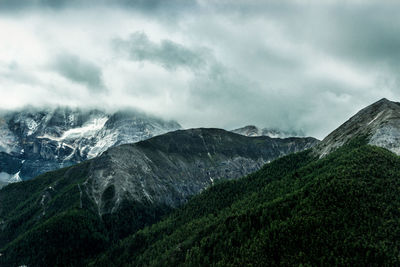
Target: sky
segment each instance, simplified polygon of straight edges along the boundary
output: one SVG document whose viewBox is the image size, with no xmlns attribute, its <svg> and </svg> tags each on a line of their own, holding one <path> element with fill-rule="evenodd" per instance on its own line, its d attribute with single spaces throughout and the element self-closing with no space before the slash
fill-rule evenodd
<svg viewBox="0 0 400 267">
<path fill-rule="evenodd" d="M 26 105 L 37 106 L 57 105 L 114 110 L 131 107 L 167 119 L 174 119 L 185 127 L 215 127 L 232 129 L 251 124 L 291 131 L 300 131 L 321 139 L 360 109 L 384 97 L 394 101 L 400 101 L 399 73 L 400 68 L 400 5 L 396 1 L 284 0 L 274 1 L 236 0 L 5 0 L 0 0 L 0 108 L 15 109 Z"/>
</svg>

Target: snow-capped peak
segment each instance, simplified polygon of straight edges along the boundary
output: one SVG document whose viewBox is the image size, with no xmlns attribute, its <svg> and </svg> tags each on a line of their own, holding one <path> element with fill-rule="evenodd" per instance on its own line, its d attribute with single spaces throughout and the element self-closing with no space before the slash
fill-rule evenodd
<svg viewBox="0 0 400 267">
<path fill-rule="evenodd" d="M 63 167 L 95 157 L 99 155 L 111 147 L 122 144 L 133 143 L 170 131 L 176 130 L 181 128 L 177 122 L 168 122 L 133 111 L 126 111 L 111 113 L 95 110 L 84 111 L 70 108 L 42 109 L 29 108 L 23 110 L 4 113 L 0 120 L 0 152 L 7 153 L 0 156 L 0 162 L 11 162 L 5 170 L 0 167 L 0 172 L 14 175 L 13 181 L 28 179 L 44 172 Z"/>
</svg>

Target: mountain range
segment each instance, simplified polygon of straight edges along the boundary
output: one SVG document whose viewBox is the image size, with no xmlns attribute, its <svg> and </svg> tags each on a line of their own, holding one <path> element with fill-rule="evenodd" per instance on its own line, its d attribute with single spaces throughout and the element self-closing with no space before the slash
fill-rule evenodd
<svg viewBox="0 0 400 267">
<path fill-rule="evenodd" d="M 184 206 L 150 227 L 140 230 L 112 247 L 90 262 L 88 266 L 206 266 L 210 265 L 223 266 L 297 266 L 396 266 L 400 264 L 399 222 L 400 218 L 400 158 L 396 155 L 398 142 L 396 142 L 400 104 L 383 99 L 360 111 L 310 150 L 285 156 L 266 165 L 260 170 L 242 179 L 217 184 L 193 198 Z"/>
<path fill-rule="evenodd" d="M 303 137 L 306 135 L 305 134 L 301 132 L 291 131 L 284 131 L 279 129 L 273 128 L 260 128 L 256 126 L 252 125 L 248 125 L 241 128 L 236 129 L 232 130 L 232 132 L 246 136 L 252 137 L 261 136 L 267 136 L 273 138 L 279 138 L 298 137 Z"/>
<path fill-rule="evenodd" d="M 137 112 L 131 110 L 127 110 L 110 113 L 98 110 L 84 110 L 65 107 L 57 108 L 26 108 L 19 110 L 0 113 L 0 180 L 7 183 L 30 179 L 45 172 L 68 166 L 96 157 L 111 147 L 124 144 L 137 142 L 164 133 L 182 128 L 179 124 L 173 121 L 166 121 Z"/>
<path fill-rule="evenodd" d="M 219 129 L 191 129 L 175 131 L 133 144 L 122 145 L 109 149 L 97 157 L 74 166 L 47 173 L 29 181 L 11 184 L 0 191 L 0 217 L 3 233 L 0 237 L 0 247 L 17 241 L 26 229 L 34 229 L 73 207 L 92 214 L 103 222 L 111 235 L 120 238 L 142 227 L 159 219 L 163 215 L 185 203 L 189 198 L 222 179 L 234 179 L 258 170 L 264 164 L 280 156 L 310 148 L 319 142 L 313 138 L 300 138 L 274 139 L 267 137 L 250 138 Z"/>
<path fill-rule="evenodd" d="M 307 149 L 319 142 L 313 138 L 299 138 L 273 139 L 268 137 L 248 138 L 219 129 L 211 129 L 202 128 L 198 129 L 180 130 L 155 137 L 135 144 L 119 146 L 108 150 L 99 157 L 91 161 L 85 184 L 88 193 L 97 205 L 100 214 L 112 212 L 122 200 L 127 198 L 140 202 L 144 200 L 148 202 L 166 205 L 174 208 L 180 206 L 191 196 L 196 194 L 221 179 L 233 179 L 241 177 L 257 170 L 264 164 L 282 156 Z M 103 196 L 112 187 L 113 197 L 103 204 Z"/>
<path fill-rule="evenodd" d="M 202 266 L 208 265 L 231 266 L 254 265 L 384 265 L 395 266 L 400 264 L 399 220 L 400 190 L 400 160 L 397 154 L 400 104 L 383 99 L 359 112 L 321 141 L 311 138 L 292 138 L 248 137 L 219 129 L 194 129 L 173 131 L 133 144 L 122 145 L 110 148 L 98 156 L 73 166 L 46 173 L 31 180 L 9 185 L 0 190 L 0 266 L 28 265 L 33 266 Z"/>
</svg>

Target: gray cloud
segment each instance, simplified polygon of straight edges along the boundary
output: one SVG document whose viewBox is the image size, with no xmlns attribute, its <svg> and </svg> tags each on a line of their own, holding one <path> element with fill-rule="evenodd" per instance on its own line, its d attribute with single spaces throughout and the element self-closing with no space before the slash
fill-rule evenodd
<svg viewBox="0 0 400 267">
<path fill-rule="evenodd" d="M 39 81 L 31 74 L 27 70 L 21 69 L 21 66 L 16 62 L 14 61 L 7 65 L 2 68 L 3 69 L 0 73 L 0 79 L 2 79 L 10 81 L 14 83 L 24 84 L 28 85 L 29 84 L 37 84 Z"/>
<path fill-rule="evenodd" d="M 0 182 L 8 182 L 12 177 L 12 175 L 5 172 L 0 172 Z"/>
<path fill-rule="evenodd" d="M 194 51 L 185 47 L 184 46 L 169 40 L 163 40 L 159 43 L 152 42 L 144 32 L 137 32 L 130 35 L 128 40 L 118 39 L 114 40 L 114 45 L 117 50 L 127 52 L 131 60 L 136 61 L 148 61 L 160 65 L 166 69 L 171 70 L 175 70 L 178 68 L 186 68 L 194 70 L 203 67 L 206 63 L 204 59 L 207 55 L 207 51 L 203 50 Z"/>
<path fill-rule="evenodd" d="M 326 47 L 327 50 L 349 60 L 363 64 L 387 64 L 392 67 L 399 67 L 400 57 L 398 50 L 400 46 L 400 35 L 396 33 L 400 27 L 400 20 L 397 16 L 400 4 L 395 5 L 383 5 L 385 6 L 369 5 L 355 9 L 351 8 L 336 9 L 336 17 L 338 20 L 337 24 L 333 26 L 337 40 L 332 36 L 320 37 L 316 40 L 316 44 Z"/>
<path fill-rule="evenodd" d="M 68 8 L 82 8 L 105 7 L 130 9 L 148 13 L 150 14 L 155 12 L 159 15 L 165 12 L 172 14 L 180 13 L 181 10 L 187 10 L 198 5 L 196 0 L 0 0 L 0 12 L 18 12 L 30 10 L 41 10 L 45 9 L 54 10 L 58 10 Z"/>
<path fill-rule="evenodd" d="M 235 128 L 248 124 L 294 130 L 302 130 L 308 134 L 322 138 L 359 109 L 383 97 L 395 100 L 400 98 L 400 83 L 398 75 L 400 56 L 397 50 L 400 45 L 399 20 L 400 3 L 394 1 L 326 0 L 295 1 L 291 0 L 272 1 L 248 0 L 189 0 L 109 0 L 2 0 L 0 4 L 0 12 L 7 13 L 0 21 L 0 91 L 3 99 L 13 98 L 15 105 L 35 99 L 33 105 L 41 105 L 42 96 L 64 94 L 63 101 L 77 105 L 108 105 L 115 108 L 121 105 L 136 107 L 155 114 L 179 120 L 186 127 L 206 126 Z M 81 84 L 93 90 L 104 90 L 106 83 L 108 91 L 97 98 L 82 88 Z M 56 51 L 82 51 L 75 56 L 57 56 Z M 13 61 L 18 62 L 18 68 L 8 68 Z M 0 100 L 1 106 L 11 101 Z"/>
<path fill-rule="evenodd" d="M 115 3 L 113 4 L 127 7 L 134 8 L 146 11 L 152 11 L 156 10 L 160 11 L 161 10 L 176 13 L 173 11 L 182 10 L 187 10 L 190 8 L 194 8 L 198 5 L 196 0 L 166 0 L 168 1 L 162 0 L 118 0 L 113 2 Z"/>
<path fill-rule="evenodd" d="M 104 91 L 105 89 L 102 78 L 102 72 L 100 68 L 94 64 L 90 62 L 86 61 L 82 59 L 77 56 L 69 54 L 62 54 L 57 57 L 55 62 L 53 66 L 56 71 L 63 76 L 71 81 L 79 83 L 84 85 L 91 91 L 95 92 Z"/>
<path fill-rule="evenodd" d="M 4 0 L 0 1 L 0 10 L 4 12 L 5 11 L 18 11 L 35 8 L 46 8 L 57 9 L 65 7 L 68 5 L 75 4 L 80 1 L 72 0 Z"/>
<path fill-rule="evenodd" d="M 317 50 L 355 64 L 363 65 L 368 64 L 381 67 L 385 64 L 391 67 L 398 67 L 400 60 L 400 55 L 397 51 L 400 44 L 400 36 L 397 32 L 400 26 L 400 20 L 397 14 L 400 9 L 400 2 L 387 0 L 383 3 L 379 1 L 328 1 L 324 2 L 312 1 L 307 5 L 300 2 L 283 0 L 278 2 L 270 1 L 263 2 L 249 0 L 246 5 L 243 1 L 236 1 L 232 4 L 225 2 L 216 5 L 219 11 L 228 15 L 236 14 L 237 18 L 245 19 L 249 17 L 266 17 L 280 28 L 286 37 L 295 43 L 311 45 Z"/>
<path fill-rule="evenodd" d="M 163 39 L 158 43 L 151 41 L 145 33 L 141 32 L 137 32 L 130 35 L 129 39 L 122 39 L 114 40 L 114 45 L 117 50 L 127 52 L 129 59 L 138 62 L 147 61 L 161 66 L 168 71 L 174 71 L 178 68 L 183 68 L 190 71 L 193 75 L 187 87 L 190 97 L 187 103 L 192 109 L 185 112 L 191 116 L 196 116 L 200 113 L 203 118 L 197 118 L 205 124 L 212 125 L 218 120 L 223 121 L 227 125 L 236 125 L 251 118 L 252 121 L 260 122 L 273 120 L 273 109 L 279 107 L 273 103 L 278 99 L 274 96 L 272 100 L 271 97 L 264 94 L 260 85 L 253 82 L 233 68 L 226 66 L 221 62 L 216 59 L 211 49 L 203 47 L 201 48 L 195 48 L 182 45 L 167 39 Z M 286 67 L 294 63 L 281 56 L 269 54 L 267 58 L 272 59 L 275 63 L 279 62 Z M 266 103 L 271 112 L 259 112 L 260 108 L 264 111 Z M 287 127 L 282 124 L 278 124 L 274 121 L 274 126 Z"/>
</svg>

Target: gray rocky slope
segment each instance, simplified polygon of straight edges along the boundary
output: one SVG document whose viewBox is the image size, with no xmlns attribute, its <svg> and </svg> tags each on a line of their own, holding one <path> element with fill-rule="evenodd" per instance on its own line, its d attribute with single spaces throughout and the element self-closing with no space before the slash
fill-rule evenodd
<svg viewBox="0 0 400 267">
<path fill-rule="evenodd" d="M 266 137 L 247 137 L 219 129 L 190 129 L 174 131 L 136 143 L 122 145 L 111 148 L 97 157 L 67 169 L 47 173 L 32 180 L 7 186 L 0 191 L 0 199 L 10 199 L 15 189 L 21 194 L 25 186 L 36 191 L 20 197 L 21 200 L 30 199 L 28 205 L 33 205 L 32 209 L 38 209 L 51 210 L 52 200 L 57 198 L 57 211 L 61 201 L 67 203 L 69 199 L 80 198 L 82 203 L 90 203 L 90 207 L 94 207 L 99 215 L 108 214 L 118 211 L 122 203 L 126 202 L 157 206 L 176 207 L 184 203 L 192 196 L 200 192 L 220 179 L 234 179 L 246 175 L 259 169 L 263 164 L 290 153 L 301 151 L 316 145 L 319 141 L 313 138 L 297 138 L 277 139 Z M 38 199 L 31 199 L 35 195 Z"/>
<path fill-rule="evenodd" d="M 123 144 L 137 142 L 164 133 L 182 128 L 178 123 L 171 121 L 165 121 L 133 111 L 121 111 L 113 113 L 108 113 L 98 110 L 84 110 L 62 107 L 45 109 L 27 108 L 20 110 L 0 113 L 0 181 L 7 182 L 13 182 L 29 179 L 45 172 L 72 165 L 97 156 L 111 147 Z"/>
<path fill-rule="evenodd" d="M 263 136 L 267 136 L 273 138 L 280 138 L 297 137 L 301 137 L 305 136 L 304 134 L 300 132 L 290 131 L 285 131 L 273 128 L 260 128 L 256 126 L 252 125 L 248 125 L 234 130 L 232 130 L 232 132 L 246 136 L 250 137 Z"/>
<path fill-rule="evenodd" d="M 322 157 L 328 154 L 354 138 L 360 136 L 365 136 L 367 139 L 369 144 L 385 148 L 399 155 L 400 155 L 400 103 L 390 101 L 384 98 L 363 109 L 356 114 L 320 142 L 313 150 L 321 157 Z"/>
<path fill-rule="evenodd" d="M 112 238 L 120 239 L 157 220 L 174 208 L 184 203 L 192 196 L 199 193 L 220 179 L 235 179 L 255 171 L 267 162 L 287 154 L 313 147 L 319 141 L 313 138 L 298 138 L 276 139 L 265 137 L 247 137 L 219 129 L 190 129 L 174 131 L 132 144 L 126 144 L 110 148 L 99 156 L 76 165 L 46 173 L 30 180 L 10 184 L 0 189 L 0 250 L 12 242 L 20 243 L 25 241 L 17 237 L 23 233 L 33 233 L 42 226 L 55 220 L 69 211 L 73 210 L 96 216 L 108 230 Z"/>
<path fill-rule="evenodd" d="M 176 207 L 182 204 L 191 196 L 198 193 L 219 179 L 235 179 L 257 170 L 265 163 L 287 154 L 308 149 L 319 142 L 313 138 L 298 138 L 276 139 L 265 137 L 259 137 L 249 138 L 219 129 L 201 129 L 178 130 L 134 144 L 124 145 L 110 149 L 89 163 L 88 178 L 84 185 L 87 193 L 96 204 L 100 213 L 109 212 L 118 207 L 122 200 L 129 199 L 140 202 L 142 201 Z M 112 196 L 106 203 L 103 196 L 110 186 L 112 190 Z"/>
</svg>

